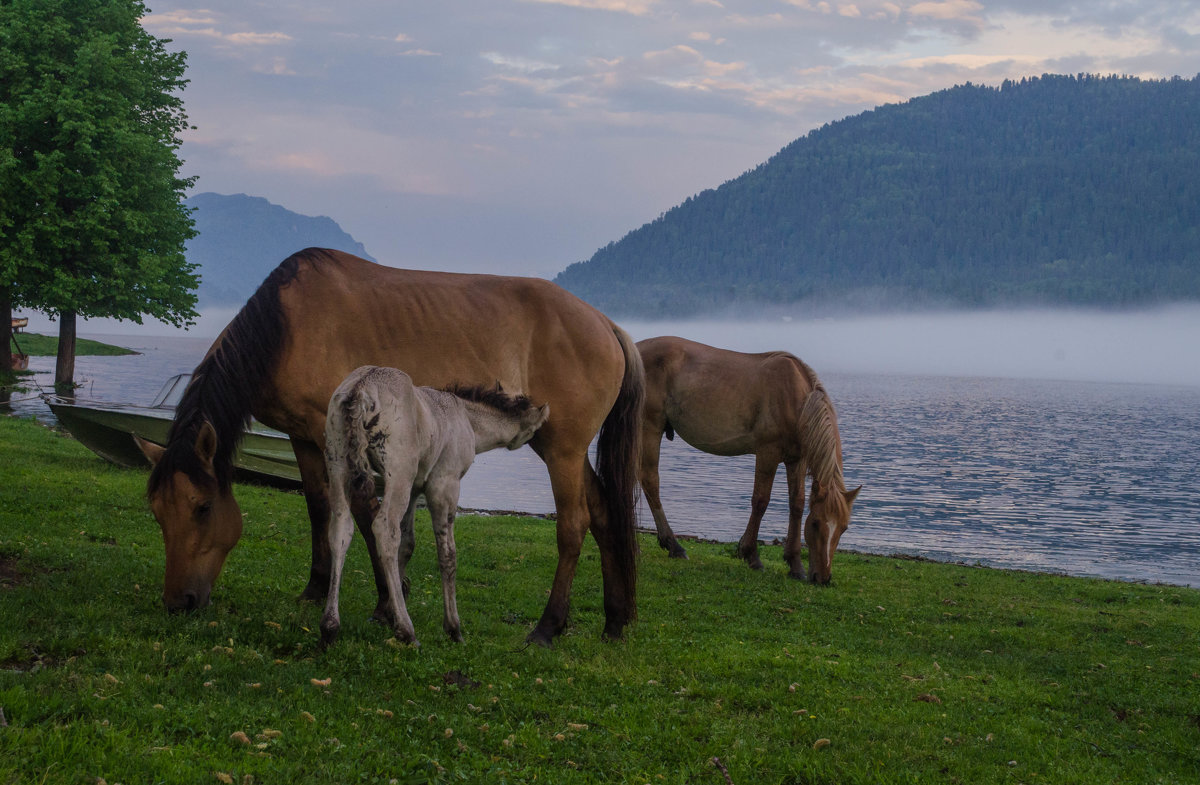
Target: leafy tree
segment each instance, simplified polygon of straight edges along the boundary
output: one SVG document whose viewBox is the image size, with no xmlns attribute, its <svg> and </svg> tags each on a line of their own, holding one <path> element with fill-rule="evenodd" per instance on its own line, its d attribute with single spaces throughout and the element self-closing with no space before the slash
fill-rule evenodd
<svg viewBox="0 0 1200 785">
<path fill-rule="evenodd" d="M 147 12 L 141 0 L 0 0 L 0 301 L 44 311 L 60 320 L 60 339 L 55 385 L 73 383 L 75 330 L 77 316 L 128 319 L 140 324 L 144 314 L 178 326 L 193 323 L 197 278 L 184 256 L 184 242 L 195 235 L 190 214 L 181 197 L 194 180 L 178 176 L 180 133 L 188 127 L 179 92 L 184 88 L 185 54 L 168 52 L 163 41 L 147 33 L 138 22 Z"/>
</svg>

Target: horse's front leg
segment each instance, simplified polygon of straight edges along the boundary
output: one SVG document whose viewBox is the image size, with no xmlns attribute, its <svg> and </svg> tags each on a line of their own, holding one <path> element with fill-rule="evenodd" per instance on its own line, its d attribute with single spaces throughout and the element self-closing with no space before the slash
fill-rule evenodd
<svg viewBox="0 0 1200 785">
<path fill-rule="evenodd" d="M 292 437 L 291 442 L 300 473 L 307 510 L 310 520 L 312 557 L 309 579 L 299 598 L 303 601 L 319 602 L 325 600 L 329 589 L 331 566 L 331 556 L 327 532 L 330 520 L 329 484 L 324 455 L 320 448 L 314 443 Z"/>
<path fill-rule="evenodd" d="M 759 453 L 756 457 L 754 486 L 752 494 L 750 519 L 738 545 L 738 555 L 745 560 L 752 569 L 761 570 L 763 566 L 758 553 L 758 534 L 762 518 L 768 507 L 779 460 L 774 457 Z"/>
<path fill-rule="evenodd" d="M 459 492 L 459 483 L 456 478 L 426 488 L 426 498 L 430 512 L 436 543 L 439 568 L 441 576 L 444 609 L 443 628 L 452 641 L 461 642 L 463 638 L 456 602 L 456 548 L 453 530 Z"/>
<path fill-rule="evenodd" d="M 645 499 L 653 517 L 657 533 L 658 544 L 673 558 L 688 558 L 685 549 L 680 546 L 674 533 L 668 523 L 660 498 L 659 459 L 661 442 L 664 431 L 660 428 L 647 426 L 642 428 L 641 445 L 641 454 L 639 478 Z"/>
<path fill-rule="evenodd" d="M 805 492 L 804 483 L 808 468 L 803 461 L 785 463 L 789 505 L 789 522 L 788 531 L 784 546 L 783 559 L 789 565 L 789 576 L 803 581 L 808 577 L 803 565 L 801 549 L 803 526 L 803 514 L 805 502 Z"/>
</svg>

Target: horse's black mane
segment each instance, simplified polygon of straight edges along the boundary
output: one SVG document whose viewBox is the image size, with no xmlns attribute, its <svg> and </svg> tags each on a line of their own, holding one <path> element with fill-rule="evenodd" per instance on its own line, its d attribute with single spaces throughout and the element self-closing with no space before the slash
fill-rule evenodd
<svg viewBox="0 0 1200 785">
<path fill-rule="evenodd" d="M 269 384 L 284 342 L 286 328 L 278 293 L 295 278 L 301 261 L 325 256 L 320 249 L 307 249 L 288 258 L 275 268 L 234 318 L 203 360 L 197 366 L 177 408 L 165 451 L 149 477 L 147 492 L 152 495 L 177 471 L 182 471 L 194 482 L 207 485 L 212 482 L 195 453 L 197 435 L 204 422 L 211 423 L 217 435 L 217 447 L 213 462 L 217 483 L 226 490 L 232 481 L 232 464 L 234 452 L 251 417 L 251 408 Z"/>
<path fill-rule="evenodd" d="M 518 417 L 535 408 L 535 404 L 525 395 L 509 395 L 502 390 L 498 381 L 494 386 L 489 387 L 481 385 L 455 385 L 447 386 L 444 390 L 466 401 L 484 404 L 507 416 Z"/>
</svg>

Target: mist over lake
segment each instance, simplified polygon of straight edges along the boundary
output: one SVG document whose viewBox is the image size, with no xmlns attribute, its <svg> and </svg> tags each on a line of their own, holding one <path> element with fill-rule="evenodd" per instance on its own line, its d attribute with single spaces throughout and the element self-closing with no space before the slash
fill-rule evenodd
<svg viewBox="0 0 1200 785">
<path fill-rule="evenodd" d="M 671 334 L 730 349 L 751 352 L 784 349 L 797 354 L 820 374 L 830 371 L 965 376 L 981 376 L 1163 384 L 1200 385 L 1200 303 L 1133 312 L 1023 310 L 836 317 L 813 319 L 782 317 L 768 321 L 736 321 L 623 322 L 636 339 Z"/>
<path fill-rule="evenodd" d="M 943 560 L 1200 586 L 1200 486 L 1194 472 L 1200 456 L 1200 304 L 1137 312 L 1015 311 L 752 321 L 622 322 L 636 339 L 669 333 L 740 351 L 791 350 L 819 373 L 837 408 L 844 446 L 846 482 L 864 486 L 842 549 L 917 555 Z M 87 323 L 79 333 L 143 351 L 134 357 L 80 357 L 77 374 L 84 397 L 148 403 L 166 376 L 190 370 L 234 312 L 207 313 L 190 333 L 166 329 Z M 754 457 L 721 458 L 704 454 L 677 440 L 662 444 L 662 496 L 666 513 L 676 533 L 732 542 L 740 536 L 749 513 Z M 462 484 L 463 508 L 549 513 L 554 507 L 544 467 L 530 448 L 481 454 Z M 768 542 L 787 533 L 785 479 L 781 469 L 760 536 Z M 32 358 L 38 384 L 50 388 L 54 358 Z M 41 402 L 25 399 L 12 406 L 19 413 L 49 416 Z M 30 331 L 53 332 L 55 327 L 31 319 Z M 651 516 L 642 502 L 641 525 L 652 528 Z"/>
<path fill-rule="evenodd" d="M 1010 310 L 845 316 L 807 319 L 798 315 L 739 319 L 662 321 L 616 320 L 638 340 L 659 335 L 678 335 L 716 346 L 743 351 L 791 350 L 821 373 L 832 371 L 1056 379 L 1200 386 L 1200 304 L 1181 304 L 1136 311 L 1064 310 Z M 80 336 L 165 335 L 214 338 L 238 311 L 235 307 L 203 310 L 197 324 L 186 331 L 156 322 L 140 325 L 107 319 L 81 321 Z M 31 313 L 29 331 L 56 334 L 58 325 L 41 314 Z"/>
</svg>

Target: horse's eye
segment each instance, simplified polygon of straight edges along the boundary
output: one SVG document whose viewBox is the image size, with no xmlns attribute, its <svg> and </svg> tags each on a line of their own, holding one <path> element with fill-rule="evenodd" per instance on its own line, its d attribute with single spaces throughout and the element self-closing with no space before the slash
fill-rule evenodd
<svg viewBox="0 0 1200 785">
<path fill-rule="evenodd" d="M 196 509 L 196 515 L 200 518 L 206 518 L 210 513 L 212 506 L 211 502 L 206 501 L 198 505 Z"/>
</svg>

